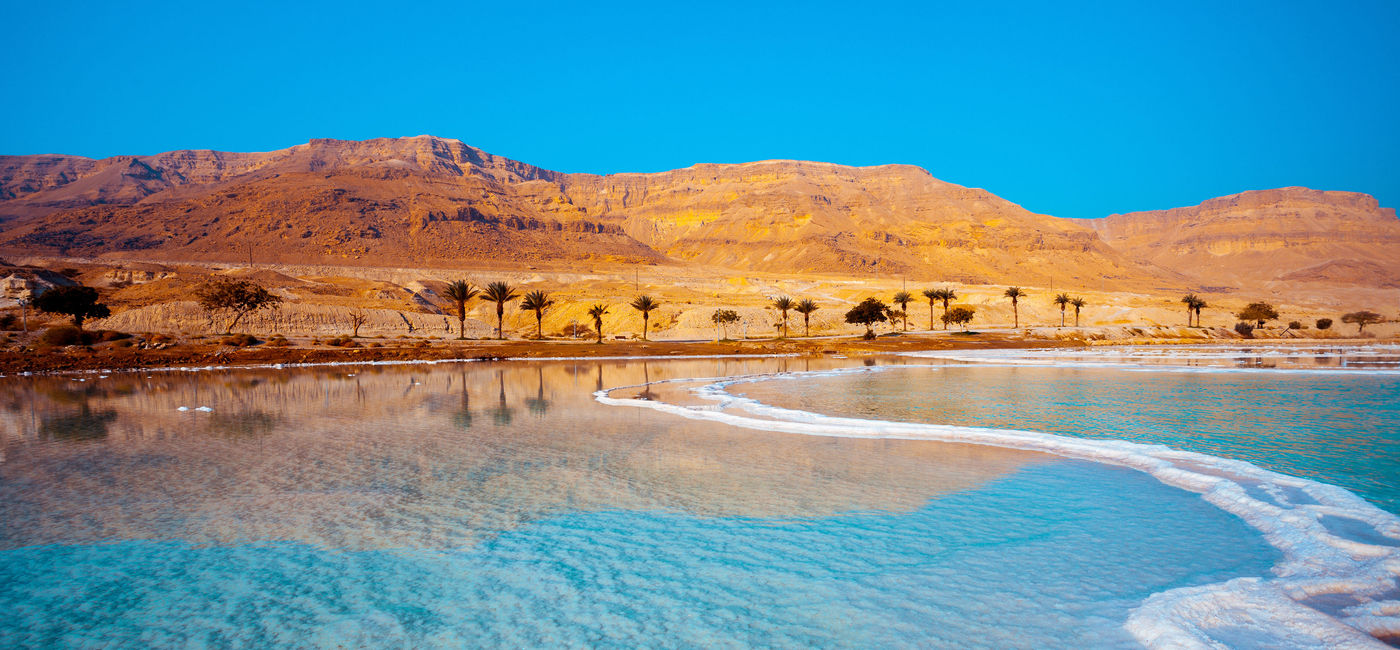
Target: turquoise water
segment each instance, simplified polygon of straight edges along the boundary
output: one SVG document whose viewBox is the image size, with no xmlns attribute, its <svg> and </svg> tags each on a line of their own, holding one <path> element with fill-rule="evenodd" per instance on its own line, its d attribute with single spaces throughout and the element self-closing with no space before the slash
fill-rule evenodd
<svg viewBox="0 0 1400 650">
<path fill-rule="evenodd" d="M 1137 645 L 1123 623 L 1153 593 L 1269 573 L 1281 556 L 1255 529 L 1197 496 L 1127 469 L 1030 452 L 934 441 L 827 438 L 760 431 L 599 404 L 593 390 L 648 381 L 839 367 L 843 362 L 740 361 L 538 363 L 208 372 L 0 379 L 0 623 L 0 647 L 212 646 L 386 647 L 751 647 L 1129 647 Z"/>
<path fill-rule="evenodd" d="M 1400 513 L 1400 375 L 1361 372 L 1316 374 L 1270 370 L 1247 372 L 1173 372 L 1074 367 L 1004 367 L 973 364 L 818 377 L 736 386 L 733 391 L 772 405 L 820 413 L 878 419 L 1044 431 L 1063 435 L 1166 444 L 1174 448 L 1249 461 L 1263 467 L 1346 487 L 1393 513 Z"/>
<path fill-rule="evenodd" d="M 1156 590 L 1266 572 L 1274 556 L 1249 531 L 1199 500 L 1132 473 L 1053 462 L 977 490 L 934 500 L 910 513 L 854 513 L 838 517 L 771 520 L 628 511 L 581 512 L 549 517 L 461 549 L 400 549 L 347 552 L 288 542 L 198 548 L 182 542 L 126 542 L 98 545 L 26 547 L 7 551 L 0 578 L 0 600 L 7 612 L 0 645 L 44 647 L 83 645 L 255 645 L 489 646 L 920 647 L 955 644 L 1013 647 L 1130 645 L 1120 625 L 1128 610 Z"/>
</svg>

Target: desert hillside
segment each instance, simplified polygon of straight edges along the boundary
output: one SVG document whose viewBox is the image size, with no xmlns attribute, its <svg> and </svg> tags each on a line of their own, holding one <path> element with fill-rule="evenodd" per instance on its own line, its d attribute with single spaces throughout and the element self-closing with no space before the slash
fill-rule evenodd
<svg viewBox="0 0 1400 650">
<path fill-rule="evenodd" d="M 1400 223 L 1393 208 L 1381 208 L 1375 198 L 1365 194 L 1291 187 L 1249 192 L 1212 199 L 1192 207 L 1117 215 L 1089 221 L 1109 244 L 1125 254 L 1192 277 L 1205 284 L 1247 288 L 1263 286 L 1277 282 L 1310 283 L 1377 288 L 1400 288 Z"/>
<path fill-rule="evenodd" d="M 425 137 L 360 141 L 319 140 L 276 152 L 235 154 L 200 150 L 95 160 L 66 156 L 12 156 L 0 159 L 1 249 L 17 253 L 122 259 L 443 267 L 480 266 L 574 268 L 580 261 L 603 267 L 619 264 L 699 265 L 748 271 L 891 276 L 970 282 L 1058 283 L 1108 287 L 1178 280 L 1172 273 L 1133 262 L 1106 245 L 1091 228 L 1076 221 L 1035 214 L 990 193 L 939 181 L 920 168 L 899 165 L 859 168 L 820 163 L 776 161 L 731 165 L 703 165 L 659 174 L 561 174 L 491 155 L 454 140 Z"/>
<path fill-rule="evenodd" d="M 641 266 L 702 271 L 714 277 L 745 273 L 858 278 L 1114 291 L 1274 291 L 1301 284 L 1368 292 L 1400 287 L 1400 220 L 1369 195 L 1288 187 L 1213 199 L 1197 206 L 1084 220 L 1038 215 L 989 192 L 940 181 L 921 168 L 904 165 L 857 167 L 800 161 L 706 164 L 661 173 L 596 175 L 559 173 L 487 153 L 455 140 L 421 136 L 360 141 L 318 140 L 277 151 L 245 154 L 198 150 L 97 160 L 63 155 L 0 156 L 0 254 L 82 259 L 110 263 L 142 261 L 557 272 L 609 272 Z"/>
</svg>

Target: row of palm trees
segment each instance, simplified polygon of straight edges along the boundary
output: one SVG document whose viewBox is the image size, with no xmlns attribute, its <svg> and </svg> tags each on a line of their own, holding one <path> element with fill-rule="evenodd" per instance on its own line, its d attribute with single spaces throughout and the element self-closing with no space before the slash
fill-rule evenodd
<svg viewBox="0 0 1400 650">
<path fill-rule="evenodd" d="M 448 283 L 443 294 L 451 303 L 459 322 L 459 340 L 465 338 L 466 303 L 479 296 L 485 301 L 495 303 L 497 319 L 497 339 L 503 339 L 503 318 L 506 304 L 520 297 L 516 288 L 505 282 L 499 281 L 492 282 L 480 288 L 465 280 L 456 280 Z M 525 293 L 519 306 L 520 310 L 533 312 L 537 322 L 537 338 L 542 338 L 542 321 L 544 313 L 556 303 L 547 293 L 540 289 Z M 660 307 L 660 302 L 646 295 L 640 295 L 631 302 L 630 306 L 642 313 L 643 323 L 642 339 L 646 340 L 650 312 Z M 602 343 L 602 317 L 608 313 L 608 306 L 604 304 L 594 304 L 587 313 L 594 320 L 598 341 Z"/>
<path fill-rule="evenodd" d="M 448 283 L 443 294 L 451 303 L 459 322 L 459 339 L 465 339 L 466 303 L 478 296 L 485 301 L 495 303 L 497 319 L 497 339 L 503 339 L 503 319 L 506 304 L 521 297 L 514 286 L 502 281 L 491 282 L 480 288 L 465 280 L 456 280 Z M 772 307 L 781 312 L 783 337 L 788 335 L 789 310 L 804 315 L 804 336 L 810 336 L 810 316 L 820 308 L 813 300 L 805 298 L 798 301 L 786 295 L 771 299 Z M 542 321 L 544 313 L 556 303 L 547 293 L 540 289 L 525 293 L 519 306 L 520 310 L 534 313 L 537 323 L 536 338 L 542 338 Z M 943 310 L 943 328 L 947 330 L 950 303 L 958 297 L 953 288 L 927 288 L 921 293 L 929 302 L 929 329 L 934 329 L 934 306 L 941 301 Z M 640 295 L 628 304 L 641 313 L 643 320 L 642 339 L 647 340 L 650 313 L 660 307 L 661 303 L 648 295 Z M 1061 309 L 1061 326 L 1064 326 L 1066 306 L 1074 306 L 1075 326 L 1079 325 L 1080 310 L 1088 303 L 1083 299 L 1060 292 L 1053 300 Z M 892 314 L 902 317 L 904 331 L 908 330 L 908 303 L 915 299 L 909 292 L 902 290 L 893 295 L 893 303 L 900 305 L 901 310 Z M 591 306 L 587 313 L 593 320 L 598 342 L 602 342 L 602 317 L 609 313 L 607 304 L 598 303 Z M 1003 294 L 1011 300 L 1015 327 L 1019 328 L 1019 300 L 1029 295 L 1019 287 L 1010 287 Z M 1206 303 L 1191 293 L 1182 300 L 1188 307 L 1188 316 L 1194 308 L 1199 323 L 1199 311 Z"/>
</svg>

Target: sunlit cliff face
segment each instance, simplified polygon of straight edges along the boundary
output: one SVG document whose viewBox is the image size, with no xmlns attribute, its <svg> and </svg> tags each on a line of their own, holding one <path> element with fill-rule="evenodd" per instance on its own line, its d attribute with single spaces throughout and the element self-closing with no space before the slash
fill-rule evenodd
<svg viewBox="0 0 1400 650">
<path fill-rule="evenodd" d="M 684 362 L 611 361 L 423 366 L 99 375 L 0 379 L 0 451 L 0 514 L 9 523 L 0 539 L 5 546 L 104 539 L 183 539 L 206 543 L 291 539 L 339 547 L 454 546 L 555 513 L 611 509 L 682 511 L 701 515 L 797 518 L 863 510 L 913 511 L 940 494 L 970 488 L 1044 457 L 1035 454 L 930 442 L 827 439 L 749 431 L 598 404 L 590 394 L 597 389 L 673 378 L 809 368 L 821 361 L 771 360 Z"/>
</svg>

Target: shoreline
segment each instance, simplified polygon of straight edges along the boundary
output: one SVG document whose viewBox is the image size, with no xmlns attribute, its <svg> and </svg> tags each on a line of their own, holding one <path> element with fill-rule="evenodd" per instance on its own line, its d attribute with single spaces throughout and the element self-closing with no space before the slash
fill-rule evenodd
<svg viewBox="0 0 1400 650">
<path fill-rule="evenodd" d="M 837 337 L 708 341 L 608 341 L 601 343 L 560 340 L 447 340 L 407 342 L 390 339 L 360 339 L 361 347 L 348 348 L 300 343 L 279 347 L 264 345 L 238 348 L 207 341 L 182 343 L 162 349 L 119 348 L 108 345 L 55 347 L 47 351 L 0 349 L 0 376 L 105 372 L 197 370 L 282 367 L 306 367 L 361 364 L 380 365 L 490 361 L 727 358 L 787 356 L 812 357 L 865 356 L 951 350 L 1051 348 L 1083 348 L 1109 346 L 1199 346 L 1324 344 L 1350 346 L 1396 342 L 1392 339 L 1186 339 L 1171 337 L 1103 341 L 1025 336 L 1002 331 L 960 335 L 919 333 L 885 335 L 871 341 L 858 337 Z M 363 347 L 376 342 L 384 347 Z"/>
<path fill-rule="evenodd" d="M 346 348 L 298 344 L 282 347 L 259 346 L 236 348 L 210 342 L 187 343 L 162 349 L 119 348 L 108 346 L 70 346 L 45 352 L 0 350 L 0 375 L 45 374 L 196 369 L 222 369 L 291 366 L 467 362 L 472 361 L 685 358 L 800 356 L 818 357 L 839 355 L 858 356 L 932 350 L 1055 347 L 1080 347 L 1084 344 L 1074 341 L 1017 338 L 999 334 L 981 334 L 970 336 L 885 336 L 869 341 L 858 337 L 724 341 L 610 341 L 600 344 L 590 342 L 510 340 L 502 341 L 435 341 L 426 347 L 389 340 L 387 346 Z"/>
</svg>

